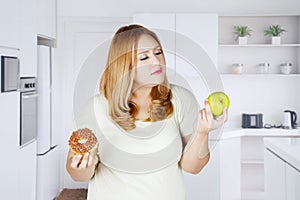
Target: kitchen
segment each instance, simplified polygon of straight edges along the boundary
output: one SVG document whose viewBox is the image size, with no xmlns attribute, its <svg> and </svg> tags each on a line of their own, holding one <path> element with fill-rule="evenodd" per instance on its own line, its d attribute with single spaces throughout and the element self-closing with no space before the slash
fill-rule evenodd
<svg viewBox="0 0 300 200">
<path fill-rule="evenodd" d="M 245 1 L 239 4 L 229 1 L 203 3 L 191 0 L 184 3 L 178 1 L 154 2 L 145 2 L 141 4 L 132 1 L 126 2 L 116 0 L 103 3 L 95 0 L 86 2 L 65 0 L 60 1 L 48 0 L 42 3 L 35 0 L 25 2 L 20 0 L 2 2 L 8 8 L 0 14 L 1 33 L 0 42 L 0 51 L 1 55 L 16 57 L 20 59 L 20 77 L 37 77 L 39 72 L 38 63 L 38 46 L 51 47 L 56 58 L 52 62 L 52 133 L 56 133 L 59 156 L 59 180 L 56 195 L 65 188 L 79 188 L 86 187 L 86 183 L 76 183 L 70 178 L 65 169 L 65 161 L 68 148 L 67 142 L 71 132 L 74 128 L 73 105 L 73 93 L 78 75 L 87 62 L 94 62 L 96 47 L 100 45 L 107 45 L 106 41 L 119 26 L 133 22 L 147 23 L 156 28 L 170 29 L 179 28 L 184 35 L 193 38 L 203 34 L 202 27 L 214 33 L 209 32 L 210 41 L 215 45 L 205 47 L 221 74 L 221 79 L 225 90 L 231 98 L 231 105 L 228 122 L 224 128 L 222 136 L 212 145 L 216 145 L 212 153 L 214 157 L 202 173 L 196 179 L 187 175 L 190 199 L 196 198 L 213 199 L 263 199 L 263 165 L 264 147 L 263 138 L 272 134 L 272 137 L 285 136 L 299 136 L 299 129 L 286 130 L 282 129 L 241 129 L 241 113 L 263 113 L 263 124 L 279 125 L 283 123 L 283 110 L 293 110 L 299 115 L 300 111 L 299 46 L 262 47 L 258 46 L 241 48 L 235 46 L 217 45 L 230 43 L 229 38 L 232 31 L 226 24 L 239 19 L 246 15 L 251 15 L 246 21 L 255 30 L 260 30 L 264 17 L 273 20 L 272 15 L 284 19 L 281 23 L 287 27 L 294 24 L 294 15 L 299 22 L 300 8 L 298 0 L 280 1 L 275 5 L 273 1 Z M 37 141 L 32 141 L 23 148 L 19 148 L 20 113 L 19 92 L 5 92 L 0 95 L 1 117 L 1 127 L 8 146 L 1 147 L 2 152 L 11 148 L 10 155 L 5 154 L 4 160 L 17 164 L 4 166 L 1 174 L 2 186 L 10 199 L 36 199 L 38 173 L 32 169 L 37 169 L 37 156 L 33 152 L 38 152 Z M 262 62 L 269 62 L 274 66 L 283 62 L 293 62 L 294 72 L 286 76 L 275 70 L 270 74 L 247 74 L 246 64 L 253 65 Z M 290 27 L 282 37 L 282 43 L 300 44 L 299 25 L 295 35 Z M 245 74 L 230 74 L 229 69 L 224 66 L 228 63 L 232 64 L 237 62 L 245 62 Z M 266 38 L 253 31 L 248 43 L 264 43 Z M 195 15 L 198 19 L 190 17 L 195 13 L 210 14 L 211 26 L 197 25 L 208 21 Z M 209 191 L 214 190 L 214 196 L 208 197 L 195 187 L 203 186 L 209 188 L 202 191 Z M 169 19 L 176 15 L 177 21 L 186 17 L 189 23 L 179 25 Z M 153 21 L 146 21 L 146 13 L 156 13 L 158 20 L 152 15 Z M 266 53 L 266 60 L 249 60 L 258 59 L 261 52 Z M 232 169 L 226 171 L 228 155 L 233 155 L 229 157 Z M 199 99 L 205 98 L 205 94 L 199 94 Z M 251 176 L 259 176 L 259 179 L 251 179 Z M 231 58 L 238 50 L 235 60 Z M 11 179 L 5 178 L 7 174 L 11 174 Z M 224 31 L 224 35 L 219 35 L 220 30 Z M 197 77 L 189 80 L 197 82 Z M 5 133 L 13 133 L 6 138 Z M 128 7 L 128 3 L 133 4 L 127 9 L 121 9 Z M 23 168 L 17 165 L 22 162 Z M 241 173 L 232 174 L 235 170 Z M 279 59 L 286 56 L 287 60 Z M 289 142 L 295 146 L 296 142 Z M 259 145 L 257 149 L 252 145 Z M 171 62 L 176 58 L 170 58 Z M 237 61 L 236 57 L 242 58 Z M 6 19 L 10 19 L 8 24 Z M 174 61 L 179 63 L 184 61 Z"/>
</svg>

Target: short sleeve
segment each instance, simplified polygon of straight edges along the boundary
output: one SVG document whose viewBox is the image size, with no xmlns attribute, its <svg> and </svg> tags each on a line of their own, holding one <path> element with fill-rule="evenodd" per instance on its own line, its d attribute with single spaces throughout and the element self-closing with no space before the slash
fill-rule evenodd
<svg viewBox="0 0 300 200">
<path fill-rule="evenodd" d="M 180 132 L 182 136 L 186 136 L 192 134 L 194 128 L 194 124 L 198 116 L 200 106 L 199 105 L 195 97 L 192 92 L 191 92 L 185 88 L 178 86 L 173 86 L 175 85 L 171 86 L 171 87 L 173 95 L 173 101 L 172 101 L 174 106 L 175 116 Z"/>
</svg>

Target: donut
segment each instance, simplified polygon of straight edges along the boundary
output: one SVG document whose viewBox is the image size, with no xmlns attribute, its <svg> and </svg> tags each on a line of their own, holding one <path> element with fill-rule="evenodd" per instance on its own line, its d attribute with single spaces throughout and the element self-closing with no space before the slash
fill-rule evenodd
<svg viewBox="0 0 300 200">
<path fill-rule="evenodd" d="M 68 142 L 71 149 L 74 153 L 83 155 L 84 154 L 91 151 L 96 145 L 97 143 L 97 139 L 95 135 L 90 129 L 86 128 L 82 128 L 72 132 L 72 133 Z"/>
</svg>

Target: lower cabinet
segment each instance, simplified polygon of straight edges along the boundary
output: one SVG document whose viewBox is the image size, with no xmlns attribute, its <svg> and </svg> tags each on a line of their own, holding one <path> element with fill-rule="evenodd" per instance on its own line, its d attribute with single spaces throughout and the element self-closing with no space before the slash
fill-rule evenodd
<svg viewBox="0 0 300 200">
<path fill-rule="evenodd" d="M 270 151 L 266 149 L 264 152 L 265 166 L 264 165 L 265 173 L 265 177 L 264 175 L 265 183 L 265 192 L 266 200 L 284 200 L 286 195 L 285 186 L 285 162 L 278 157 Z"/>
<path fill-rule="evenodd" d="M 186 189 L 186 200 L 197 200 L 201 199 L 208 200 L 241 200 L 240 191 L 240 137 L 231 138 L 218 140 L 209 140 L 210 152 L 210 158 L 209 162 L 203 169 L 199 174 L 195 175 L 187 173 L 183 173 L 184 182 Z"/>
<path fill-rule="evenodd" d="M 300 189 L 299 191 L 300 185 L 300 171 L 292 166 L 291 166 L 288 164 L 286 164 L 286 199 L 289 200 L 299 200 L 300 198 Z"/>
<path fill-rule="evenodd" d="M 266 148 L 264 152 L 265 160 L 265 190 L 266 200 L 300 200 L 300 171 L 292 166 L 288 163 L 283 160 L 271 151 Z"/>
<path fill-rule="evenodd" d="M 20 154 L 19 160 L 20 158 L 19 163 L 22 163 L 19 167 L 19 198 L 17 199 L 28 200 L 35 200 L 36 198 L 36 182 L 37 156 L 36 158 L 37 146 L 36 141 L 30 142 L 32 143 L 27 144 L 19 150 L 19 156 Z"/>
</svg>

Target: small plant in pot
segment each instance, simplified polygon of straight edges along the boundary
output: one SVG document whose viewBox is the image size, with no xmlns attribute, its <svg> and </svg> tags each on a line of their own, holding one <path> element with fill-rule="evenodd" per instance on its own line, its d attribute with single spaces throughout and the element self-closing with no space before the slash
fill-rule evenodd
<svg viewBox="0 0 300 200">
<path fill-rule="evenodd" d="M 278 23 L 277 25 L 273 25 L 269 26 L 269 28 L 264 31 L 266 36 L 268 35 L 272 37 L 272 44 L 278 45 L 279 43 L 280 45 L 280 37 L 283 32 L 286 32 L 286 30 L 282 28 Z"/>
<path fill-rule="evenodd" d="M 251 36 L 251 34 L 252 30 L 247 26 L 234 26 L 234 28 L 235 40 L 238 41 L 238 44 L 243 45 L 247 44 L 247 36 Z"/>
</svg>

